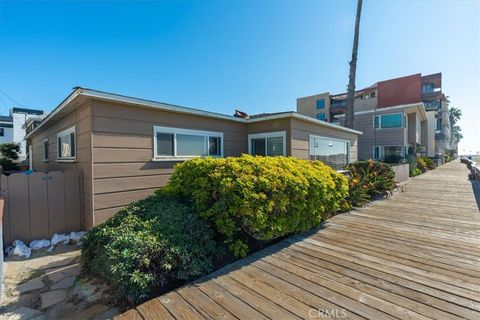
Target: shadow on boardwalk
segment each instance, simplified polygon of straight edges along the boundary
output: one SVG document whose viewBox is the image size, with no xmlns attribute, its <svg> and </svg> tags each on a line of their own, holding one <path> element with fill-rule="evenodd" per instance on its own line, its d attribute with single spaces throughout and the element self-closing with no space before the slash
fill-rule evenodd
<svg viewBox="0 0 480 320">
<path fill-rule="evenodd" d="M 479 211 L 476 198 L 478 189 L 467 179 L 468 171 L 462 163 L 450 163 L 408 181 L 407 192 L 397 194 L 385 200 L 373 202 L 369 206 L 330 218 L 322 229 L 314 230 L 306 234 L 289 238 L 185 286 L 147 302 L 118 317 L 118 319 L 202 319 L 208 318 L 238 319 L 319 319 L 323 318 L 372 319 L 480 319 L 480 280 L 478 273 L 480 266 L 480 228 Z"/>
</svg>

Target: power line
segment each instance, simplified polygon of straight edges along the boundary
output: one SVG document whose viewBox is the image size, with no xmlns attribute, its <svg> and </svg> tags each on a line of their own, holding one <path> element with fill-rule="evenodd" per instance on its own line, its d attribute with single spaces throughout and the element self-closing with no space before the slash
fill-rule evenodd
<svg viewBox="0 0 480 320">
<path fill-rule="evenodd" d="M 4 94 L 7 98 L 16 104 L 22 107 L 27 108 L 29 107 L 27 107 L 13 99 L 9 96 L 1 89 L 0 88 L 0 92 Z"/>
</svg>

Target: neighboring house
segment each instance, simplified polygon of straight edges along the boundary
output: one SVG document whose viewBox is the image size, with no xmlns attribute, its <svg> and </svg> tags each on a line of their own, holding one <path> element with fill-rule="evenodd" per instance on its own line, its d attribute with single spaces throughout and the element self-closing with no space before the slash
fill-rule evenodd
<svg viewBox="0 0 480 320">
<path fill-rule="evenodd" d="M 441 73 L 437 73 L 425 76 L 418 74 L 379 82 L 369 87 L 356 91 L 354 104 L 355 114 L 354 128 L 365 133 L 359 139 L 359 159 L 384 159 L 388 157 L 405 157 L 410 150 L 428 157 L 439 157 L 447 151 L 456 147 L 450 144 L 450 126 L 448 112 L 448 101 L 442 92 L 441 85 Z M 327 92 L 297 99 L 297 112 L 318 119 L 343 126 L 346 108 L 346 93 L 331 95 Z"/>
<path fill-rule="evenodd" d="M 44 111 L 40 110 L 29 109 L 23 108 L 17 108 L 15 107 L 10 110 L 10 116 L 0 116 L 0 143 L 15 143 L 20 145 L 19 161 L 22 161 L 26 159 L 28 152 L 27 145 L 25 139 L 26 131 L 24 126 L 27 121 L 32 118 L 44 118 Z"/>
<path fill-rule="evenodd" d="M 271 156 L 292 156 L 304 159 L 320 159 L 340 170 L 345 164 L 357 160 L 357 137 L 361 132 L 321 121 L 293 112 L 287 112 L 249 116 L 237 110 L 236 116 L 226 115 L 82 88 L 76 88 L 67 98 L 26 136 L 32 147 L 32 165 L 34 170 L 43 171 L 77 169 L 82 171 L 85 226 L 89 228 L 106 220 L 127 204 L 145 197 L 167 183 L 176 163 L 199 156 L 212 156 L 216 157 L 239 156 L 246 153 Z"/>
</svg>

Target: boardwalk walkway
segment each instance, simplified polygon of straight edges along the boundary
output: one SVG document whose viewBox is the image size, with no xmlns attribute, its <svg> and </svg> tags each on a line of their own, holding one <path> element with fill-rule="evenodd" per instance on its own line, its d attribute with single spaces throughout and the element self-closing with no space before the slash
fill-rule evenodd
<svg viewBox="0 0 480 320">
<path fill-rule="evenodd" d="M 121 315 L 117 319 L 346 319 L 480 319 L 480 214 L 465 165 L 458 163 L 450 163 L 409 181 L 407 191 L 348 214 L 341 214 L 329 220 L 323 228 L 302 237 L 293 237 L 239 261 L 195 282 L 145 303 Z"/>
</svg>

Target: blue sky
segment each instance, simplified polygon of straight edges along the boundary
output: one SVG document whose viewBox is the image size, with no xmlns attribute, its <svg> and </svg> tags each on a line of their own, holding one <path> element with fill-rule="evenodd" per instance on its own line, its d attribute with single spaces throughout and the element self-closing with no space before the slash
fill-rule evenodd
<svg viewBox="0 0 480 320">
<path fill-rule="evenodd" d="M 328 91 L 335 93 L 344 91 L 348 80 L 348 62 L 350 58 L 356 1 L 258 0 L 182 1 L 20 1 L 0 0 L 0 89 L 23 106 L 51 110 L 77 85 L 118 93 L 230 114 L 237 108 L 249 113 L 294 110 L 297 97 Z M 454 105 L 462 108 L 464 117 L 461 123 L 465 137 L 460 147 L 460 152 L 480 151 L 480 1 L 379 1 L 365 0 L 362 16 L 357 77 L 357 87 L 367 86 L 379 80 L 416 73 L 443 72 L 443 89 Z M 0 92 L 0 114 L 16 104 Z"/>
</svg>

